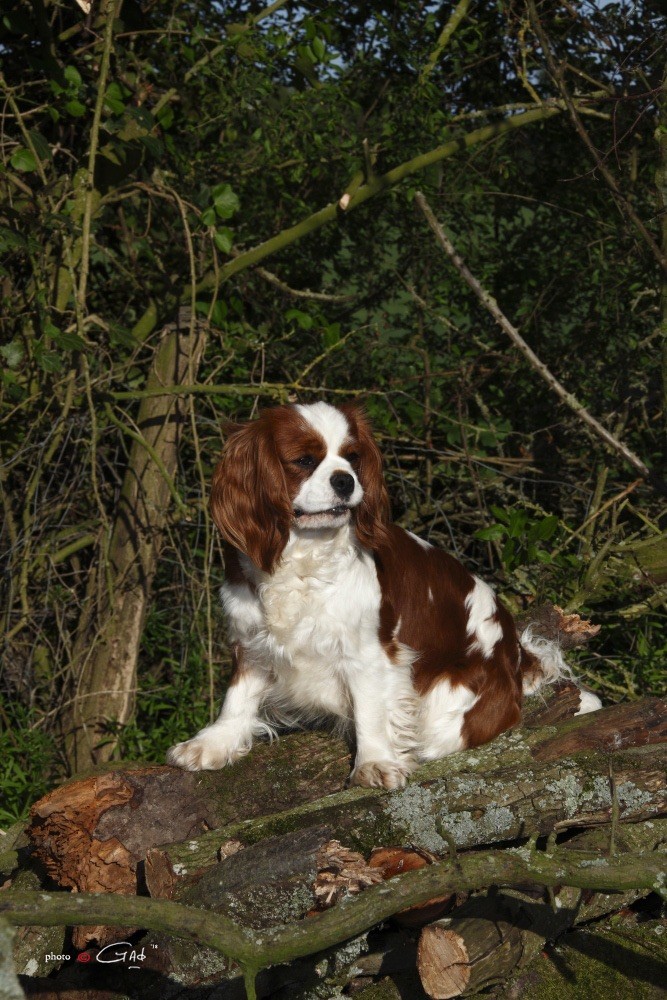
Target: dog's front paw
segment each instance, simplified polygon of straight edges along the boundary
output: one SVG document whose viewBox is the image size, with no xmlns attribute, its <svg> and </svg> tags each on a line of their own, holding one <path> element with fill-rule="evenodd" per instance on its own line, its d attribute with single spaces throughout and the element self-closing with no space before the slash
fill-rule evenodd
<svg viewBox="0 0 667 1000">
<path fill-rule="evenodd" d="M 374 761 L 361 763 L 355 767 L 350 776 L 349 784 L 368 787 L 378 787 L 388 789 L 396 789 L 404 787 L 413 768 L 408 763 L 398 763 L 390 761 Z"/>
<path fill-rule="evenodd" d="M 190 740 L 175 745 L 167 751 L 166 759 L 168 764 L 192 771 L 220 769 L 235 762 L 248 751 L 249 747 L 239 745 L 237 741 L 230 741 L 227 735 L 214 725 L 203 730 Z"/>
</svg>

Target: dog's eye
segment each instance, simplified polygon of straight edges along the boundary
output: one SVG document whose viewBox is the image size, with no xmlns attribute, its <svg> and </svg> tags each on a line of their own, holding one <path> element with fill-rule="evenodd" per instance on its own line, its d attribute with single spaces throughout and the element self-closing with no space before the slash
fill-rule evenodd
<svg viewBox="0 0 667 1000">
<path fill-rule="evenodd" d="M 315 458 L 311 455 L 304 455 L 294 460 L 294 464 L 307 469 L 311 469 L 315 467 L 317 463 Z"/>
<path fill-rule="evenodd" d="M 360 457 L 357 452 L 352 452 L 345 455 L 345 459 L 352 465 L 356 465 L 359 461 Z"/>
</svg>

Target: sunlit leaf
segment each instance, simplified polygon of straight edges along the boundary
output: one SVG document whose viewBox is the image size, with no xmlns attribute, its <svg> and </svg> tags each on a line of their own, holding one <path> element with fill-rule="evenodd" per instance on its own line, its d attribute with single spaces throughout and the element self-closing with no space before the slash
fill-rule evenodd
<svg viewBox="0 0 667 1000">
<path fill-rule="evenodd" d="M 22 172 L 30 172 L 36 170 L 37 166 L 35 158 L 32 152 L 28 149 L 22 147 L 14 151 L 10 159 L 11 166 L 16 170 Z"/>
</svg>

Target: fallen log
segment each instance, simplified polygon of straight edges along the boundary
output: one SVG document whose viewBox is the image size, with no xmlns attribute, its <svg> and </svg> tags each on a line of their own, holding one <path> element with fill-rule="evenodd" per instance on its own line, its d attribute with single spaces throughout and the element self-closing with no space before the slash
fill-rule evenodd
<svg viewBox="0 0 667 1000">
<path fill-rule="evenodd" d="M 540 851 L 524 847 L 470 852 L 453 859 L 413 871 L 387 883 L 375 885 L 357 896 L 347 897 L 336 906 L 306 920 L 254 930 L 211 911 L 166 900 L 105 894 L 90 894 L 34 892 L 0 892 L 0 917 L 15 925 L 76 926 L 94 922 L 155 928 L 213 947 L 251 971 L 315 953 L 344 940 L 393 915 L 396 910 L 418 904 L 446 891 L 475 890 L 490 885 L 523 885 L 527 883 L 553 887 L 564 884 L 597 891 L 662 888 L 665 882 L 664 857 L 658 852 L 637 853 L 626 852 L 603 858 L 598 852 L 566 850 Z"/>
<path fill-rule="evenodd" d="M 174 767 L 136 764 L 102 768 L 87 777 L 67 781 L 33 805 L 27 831 L 34 857 L 56 884 L 83 892 L 112 892 L 131 896 L 137 892 L 138 879 L 148 878 L 153 885 L 161 876 L 158 856 L 144 862 L 150 847 L 172 841 L 188 843 L 199 834 L 270 812 L 277 801 L 294 807 L 310 800 L 314 789 L 324 795 L 341 787 L 349 770 L 349 755 L 343 743 L 331 740 L 325 733 L 293 733 L 287 742 L 257 745 L 251 757 L 242 759 L 233 772 L 209 772 L 194 774 Z M 83 949 L 92 939 L 103 945 L 131 932 L 131 928 L 76 928 L 73 945 Z M 238 796 L 238 787 L 252 788 L 252 797 Z"/>
<path fill-rule="evenodd" d="M 417 955 L 417 965 L 422 984 L 428 996 L 436 1000 L 445 1000 L 475 992 L 505 980 L 517 965 L 515 955 L 521 948 L 521 931 L 512 919 L 500 919 L 497 913 L 491 918 L 484 920 L 477 916 L 457 918 L 454 928 L 445 920 L 431 924 L 422 932 Z"/>
<path fill-rule="evenodd" d="M 631 914 L 581 928 L 566 935 L 556 944 L 551 944 L 508 982 L 494 992 L 494 1000 L 544 1000 L 555 997 L 565 1000 L 607 1000 L 611 998 L 642 1000 L 664 1000 L 667 977 L 667 930 L 664 919 L 644 919 L 638 914 Z"/>
<path fill-rule="evenodd" d="M 5 921 L 0 919 L 0 995 L 3 1000 L 23 1000 L 24 995 L 14 969 L 12 959 L 12 950 L 13 928 Z"/>
<path fill-rule="evenodd" d="M 620 706 L 552 726 L 508 732 L 486 746 L 421 767 L 406 788 L 388 794 L 376 789 L 350 788 L 292 808 L 208 832 L 191 840 L 158 847 L 148 853 L 179 879 L 217 863 L 221 843 L 233 838 L 246 846 L 314 826 L 326 827 L 328 835 L 367 856 L 374 847 L 404 845 L 442 856 L 453 842 L 457 848 L 479 847 L 573 828 L 608 823 L 616 806 L 623 821 L 636 821 L 660 814 L 666 808 L 667 722 L 664 702 L 648 699 L 643 702 Z M 567 741 L 569 756 L 562 758 L 557 753 L 560 739 Z M 605 712 L 612 713 L 609 725 L 605 724 Z"/>
<path fill-rule="evenodd" d="M 232 769 L 194 774 L 167 767 L 120 768 L 60 787 L 34 805 L 28 834 L 35 856 L 58 883 L 84 891 L 136 891 L 137 865 L 156 846 L 177 878 L 217 862 L 222 843 L 236 839 L 245 845 L 313 825 L 327 826 L 336 838 L 367 855 L 373 847 L 406 844 L 441 855 L 453 840 L 459 847 L 480 846 L 540 833 L 610 821 L 614 785 L 622 820 L 635 821 L 658 814 L 664 808 L 667 719 L 664 700 L 647 699 L 538 728 L 534 714 L 526 727 L 502 734 L 493 743 L 422 766 L 406 788 L 387 795 L 378 789 L 342 789 L 350 758 L 342 741 L 321 733 L 297 733 L 272 744 L 260 744 Z"/>
</svg>

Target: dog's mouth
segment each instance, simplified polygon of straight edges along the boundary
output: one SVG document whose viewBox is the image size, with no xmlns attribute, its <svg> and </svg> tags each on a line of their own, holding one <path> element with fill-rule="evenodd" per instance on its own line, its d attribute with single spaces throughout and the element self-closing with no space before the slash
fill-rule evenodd
<svg viewBox="0 0 667 1000">
<path fill-rule="evenodd" d="M 351 512 L 351 508 L 346 504 L 343 503 L 320 511 L 312 512 L 308 512 L 296 507 L 294 509 L 294 515 L 295 521 L 299 526 L 306 527 L 315 527 L 326 526 L 343 519 L 347 520 Z"/>
</svg>

